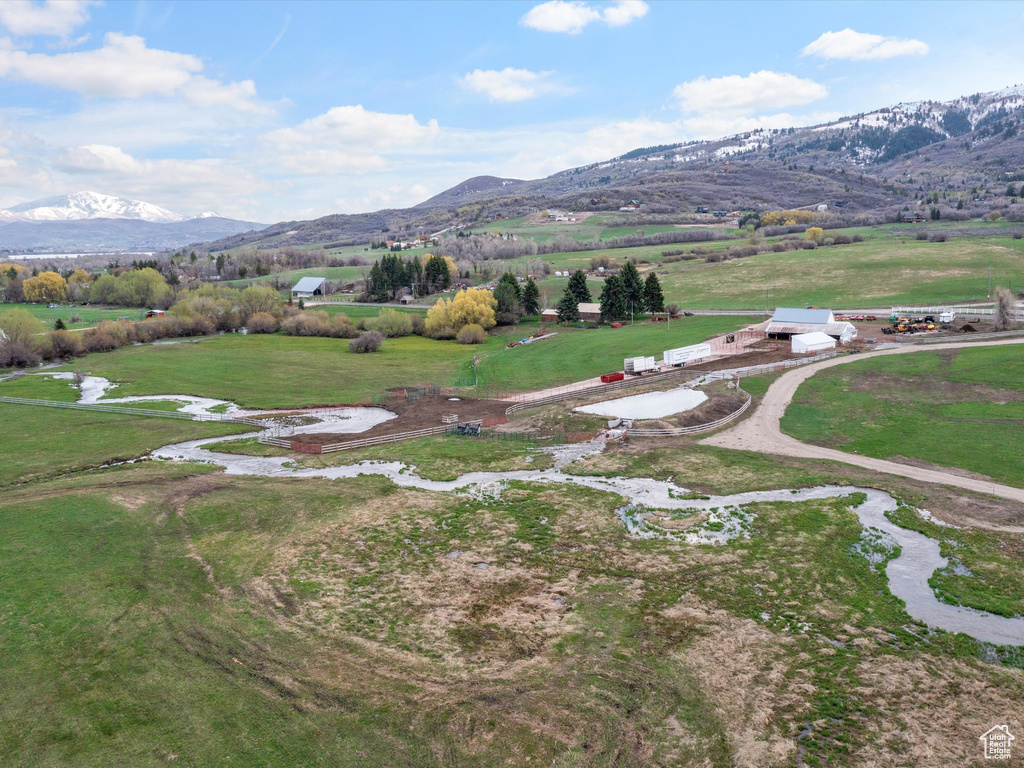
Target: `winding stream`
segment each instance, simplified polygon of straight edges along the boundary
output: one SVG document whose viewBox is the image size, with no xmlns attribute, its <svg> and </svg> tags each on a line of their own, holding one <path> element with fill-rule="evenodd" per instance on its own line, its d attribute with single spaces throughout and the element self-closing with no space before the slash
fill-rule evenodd
<svg viewBox="0 0 1024 768">
<path fill-rule="evenodd" d="M 345 466 L 317 468 L 296 468 L 288 457 L 258 457 L 214 452 L 205 447 L 213 443 L 258 436 L 256 432 L 232 437 L 218 437 L 172 444 L 151 452 L 152 458 L 176 461 L 199 461 L 223 466 L 227 474 L 265 477 L 338 479 L 369 475 L 384 476 L 400 487 L 496 498 L 510 481 L 521 481 L 575 485 L 618 494 L 628 502 L 616 512 L 631 535 L 642 537 L 663 537 L 694 544 L 721 543 L 744 534 L 753 514 L 745 507 L 757 502 L 790 502 L 847 497 L 857 492 L 865 494 L 867 501 L 853 508 L 866 532 L 892 541 L 901 548 L 900 555 L 887 561 L 886 572 L 891 592 L 905 603 L 908 615 L 931 626 L 968 635 L 985 642 L 1001 645 L 1024 645 L 1024 617 L 1010 618 L 940 602 L 927 582 L 934 572 L 949 565 L 936 540 L 893 524 L 884 513 L 896 510 L 898 503 L 888 492 L 852 486 L 825 486 L 796 490 L 761 491 L 694 499 L 691 491 L 672 483 L 641 478 L 582 476 L 562 472 L 569 463 L 604 450 L 603 441 L 547 448 L 556 460 L 551 469 L 492 472 L 469 472 L 452 481 L 427 480 L 415 474 L 415 468 L 401 462 L 362 462 Z M 362 432 L 395 416 L 384 408 L 330 408 L 315 412 L 316 423 L 298 427 L 295 431 Z M 111 387 L 110 381 L 89 376 L 82 388 L 82 402 L 135 402 L 154 400 L 182 402 L 181 412 L 204 413 L 226 404 L 228 414 L 250 414 L 225 401 L 187 396 L 169 395 L 107 399 L 102 397 Z M 655 524 L 651 510 L 678 511 L 686 516 L 702 515 L 701 524 L 677 532 Z M 68 379 L 72 374 L 45 374 Z"/>
</svg>

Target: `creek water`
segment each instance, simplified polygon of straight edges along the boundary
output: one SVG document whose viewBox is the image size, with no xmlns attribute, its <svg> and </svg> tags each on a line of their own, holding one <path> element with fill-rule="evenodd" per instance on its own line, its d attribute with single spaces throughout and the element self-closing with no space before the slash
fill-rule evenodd
<svg viewBox="0 0 1024 768">
<path fill-rule="evenodd" d="M 852 486 L 823 486 L 794 490 L 759 491 L 695 499 L 690 489 L 654 479 L 575 475 L 562 471 L 571 463 L 604 450 L 603 440 L 542 449 L 555 457 L 552 468 L 490 472 L 469 472 L 452 481 L 428 480 L 417 475 L 414 467 L 398 461 L 360 462 L 344 466 L 313 468 L 294 467 L 290 458 L 248 456 L 211 451 L 205 446 L 222 441 L 256 437 L 257 433 L 190 441 L 166 446 L 152 452 L 152 458 L 176 461 L 197 461 L 223 466 L 227 474 L 284 478 L 353 478 L 362 475 L 379 475 L 404 488 L 497 498 L 509 482 L 518 481 L 581 486 L 620 495 L 627 502 L 616 511 L 630 535 L 641 537 L 665 537 L 692 544 L 720 544 L 745 533 L 753 514 L 748 505 L 764 502 L 799 502 L 817 499 L 841 498 L 862 492 L 867 499 L 853 508 L 866 532 L 877 532 L 900 547 L 900 554 L 885 564 L 891 592 L 905 603 L 908 615 L 933 627 L 966 634 L 981 641 L 999 645 L 1024 645 L 1024 617 L 1010 618 L 939 601 L 927 581 L 935 571 L 948 567 L 948 560 L 941 555 L 937 541 L 892 523 L 885 515 L 897 509 L 897 500 L 882 490 Z M 176 401 L 182 403 L 180 411 L 196 414 L 209 413 L 211 408 L 226 405 L 228 414 L 254 415 L 226 401 L 179 395 L 144 396 L 109 399 L 102 397 L 113 387 L 108 380 L 89 376 L 83 384 L 81 402 L 139 402 L 149 400 Z M 396 416 L 380 407 L 326 409 L 316 412 L 315 421 L 294 430 L 359 433 Z M 706 516 L 704 524 L 676 533 L 651 524 L 649 510 L 677 510 Z M 47 373 L 58 378 L 71 378 L 71 374 Z"/>
</svg>

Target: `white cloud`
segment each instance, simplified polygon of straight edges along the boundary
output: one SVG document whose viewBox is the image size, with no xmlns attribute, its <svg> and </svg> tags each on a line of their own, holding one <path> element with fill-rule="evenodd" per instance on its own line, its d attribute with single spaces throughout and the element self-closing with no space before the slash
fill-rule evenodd
<svg viewBox="0 0 1024 768">
<path fill-rule="evenodd" d="M 403 151 L 410 148 L 422 150 L 436 138 L 440 131 L 436 119 L 421 125 L 412 114 L 404 115 L 373 112 L 357 106 L 334 107 L 325 113 L 293 127 L 276 130 L 264 135 L 263 140 L 273 147 L 272 163 L 277 164 L 291 172 L 315 175 L 348 172 L 359 173 L 386 168 L 388 162 L 381 153 Z"/>
<path fill-rule="evenodd" d="M 215 209 L 224 215 L 246 218 L 255 203 L 246 197 L 255 191 L 267 188 L 267 183 L 242 167 L 219 159 L 193 160 L 163 159 L 152 160 L 136 158 L 114 145 L 87 145 L 65 148 L 54 161 L 55 169 L 65 174 L 79 187 L 94 187 L 109 193 L 130 196 L 164 205 L 173 210 L 188 212 L 204 209 Z"/>
<path fill-rule="evenodd" d="M 588 25 L 595 22 L 602 22 L 611 27 L 624 26 L 644 16 L 650 8 L 644 0 L 621 0 L 611 5 L 600 8 L 589 5 L 581 0 L 549 0 L 530 9 L 520 20 L 521 25 L 541 31 L 578 34 Z"/>
<path fill-rule="evenodd" d="M 914 55 L 926 55 L 930 50 L 928 45 L 921 40 L 863 33 L 847 28 L 839 32 L 827 32 L 801 50 L 801 55 L 834 60 L 875 60 Z"/>
<path fill-rule="evenodd" d="M 711 79 L 703 77 L 681 84 L 674 89 L 674 95 L 679 99 L 684 110 L 688 112 L 709 113 L 748 113 L 811 103 L 828 95 L 827 87 L 811 80 L 800 78 L 790 74 L 764 70 L 745 76 L 733 75 Z"/>
<path fill-rule="evenodd" d="M 460 83 L 465 89 L 485 95 L 493 102 L 516 102 L 531 99 L 560 89 L 547 80 L 554 72 L 535 72 L 525 69 L 508 68 L 502 70 L 474 70 L 460 79 Z"/>
<path fill-rule="evenodd" d="M 642 0 L 621 0 L 614 5 L 605 8 L 602 12 L 602 18 L 609 27 L 618 27 L 627 25 L 645 16 L 649 9 L 648 4 Z"/>
<path fill-rule="evenodd" d="M 16 36 L 47 35 L 65 38 L 78 26 L 89 20 L 88 6 L 96 4 L 95 0 L 48 0 L 42 4 L 26 0 L 3 0 L 0 4 L 0 23 Z"/>
<path fill-rule="evenodd" d="M 143 38 L 108 32 L 100 49 L 50 55 L 19 50 L 0 50 L 0 76 L 74 91 L 88 97 L 133 99 L 155 94 L 165 96 L 180 95 L 192 103 L 202 106 L 222 104 L 244 111 L 266 113 L 270 111 L 269 107 L 256 101 L 256 91 L 252 81 L 225 84 L 202 76 L 203 63 L 197 56 L 149 48 Z"/>
</svg>

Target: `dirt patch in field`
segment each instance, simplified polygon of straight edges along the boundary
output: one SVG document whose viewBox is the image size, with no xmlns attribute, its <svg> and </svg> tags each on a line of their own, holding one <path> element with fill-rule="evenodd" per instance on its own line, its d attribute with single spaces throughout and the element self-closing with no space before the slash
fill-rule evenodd
<svg viewBox="0 0 1024 768">
<path fill-rule="evenodd" d="M 877 398 L 891 402 L 914 403 L 956 404 L 971 401 L 983 401 L 1002 404 L 1024 400 L 1024 392 L 997 388 L 979 384 L 948 381 L 935 377 L 903 376 L 896 372 L 866 371 L 843 371 L 847 389 L 852 392 L 870 394 Z"/>
<path fill-rule="evenodd" d="M 983 672 L 970 663 L 947 658 L 933 661 L 927 658 L 905 659 L 894 656 L 866 659 L 857 666 L 856 675 L 861 685 L 854 693 L 879 712 L 879 729 L 874 742 L 866 745 L 857 755 L 856 766 L 905 766 L 907 746 L 911 745 L 914 765 L 977 766 L 985 764 L 979 737 L 995 724 L 1021 722 L 1021 698 L 1024 693 L 1024 674 L 1020 670 L 1002 669 L 998 678 Z"/>
<path fill-rule="evenodd" d="M 485 425 L 503 422 L 506 418 L 505 411 L 512 403 L 498 400 L 480 399 L 444 394 L 438 395 L 420 394 L 417 399 L 408 399 L 405 389 L 389 392 L 389 397 L 385 402 L 374 404 L 395 413 L 397 417 L 359 434 L 322 433 L 297 435 L 291 438 L 294 442 L 323 445 L 418 430 L 442 425 L 442 416 L 455 413 L 460 421 L 484 420 Z M 459 400 L 450 400 L 456 396 Z"/>
<path fill-rule="evenodd" d="M 794 723 L 809 706 L 808 701 L 816 689 L 811 685 L 812 671 L 805 669 L 792 669 L 786 655 L 793 638 L 772 632 L 750 620 L 737 618 L 723 611 L 711 611 L 693 601 L 665 611 L 666 617 L 682 622 L 708 625 L 702 637 L 678 654 L 697 679 L 703 692 L 714 702 L 714 713 L 721 721 L 737 766 L 756 768 L 789 764 L 797 746 L 788 733 L 796 729 Z"/>
</svg>

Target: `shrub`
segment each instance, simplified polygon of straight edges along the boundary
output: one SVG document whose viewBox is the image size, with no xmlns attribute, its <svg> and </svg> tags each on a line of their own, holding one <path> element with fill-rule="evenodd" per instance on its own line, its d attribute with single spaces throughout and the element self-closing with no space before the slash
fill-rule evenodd
<svg viewBox="0 0 1024 768">
<path fill-rule="evenodd" d="M 458 343 L 463 344 L 478 344 L 483 343 L 486 339 L 486 332 L 479 324 L 468 324 L 459 330 L 456 336 Z"/>
<path fill-rule="evenodd" d="M 916 239 L 919 241 L 924 241 L 928 240 L 928 235 L 925 231 L 921 231 L 916 234 Z"/>
<path fill-rule="evenodd" d="M 278 323 L 275 317 L 271 314 L 267 312 L 259 312 L 252 315 L 249 319 L 246 325 L 248 332 L 253 333 L 264 334 L 275 333 L 278 328 Z"/>
<path fill-rule="evenodd" d="M 122 346 L 115 337 L 108 333 L 102 332 L 96 329 L 91 329 L 86 331 L 83 337 L 83 350 L 88 353 L 103 352 L 111 351 Z"/>
<path fill-rule="evenodd" d="M 343 338 L 355 338 L 358 334 L 350 318 L 345 315 L 337 315 L 332 319 L 324 310 L 315 310 L 307 312 L 299 313 L 287 318 L 281 323 L 280 328 L 286 335 L 297 336 L 309 336 Z"/>
<path fill-rule="evenodd" d="M 27 343 L 10 341 L 0 343 L 0 367 L 4 368 L 15 367 L 29 367 L 38 364 L 41 360 L 40 356 Z"/>
<path fill-rule="evenodd" d="M 855 243 L 859 243 L 864 241 L 864 239 L 863 235 L 859 234 L 853 234 L 855 235 L 851 236 L 851 241 Z"/>
<path fill-rule="evenodd" d="M 378 351 L 383 343 L 384 335 L 377 331 L 366 331 L 357 338 L 349 342 L 349 349 L 354 352 L 359 353 L 368 353 Z"/>
<path fill-rule="evenodd" d="M 414 334 L 422 336 L 425 332 L 425 322 L 423 317 L 418 314 L 414 314 L 410 316 L 411 318 L 412 326 Z"/>
<path fill-rule="evenodd" d="M 50 356 L 57 358 L 70 358 L 76 356 L 81 353 L 82 347 L 82 340 L 79 334 L 73 333 L 66 330 L 56 330 L 48 333 L 48 339 L 50 350 Z"/>
<path fill-rule="evenodd" d="M 852 238 L 850 236 L 843 234 L 836 234 L 832 236 L 832 240 L 835 245 L 843 245 L 852 243 Z"/>
<path fill-rule="evenodd" d="M 942 233 L 936 233 L 931 236 L 930 239 L 931 242 L 946 242 L 947 238 L 946 234 Z"/>
<path fill-rule="evenodd" d="M 668 313 L 672 315 L 677 315 L 679 312 L 679 308 L 678 304 L 674 303 L 668 303 L 665 308 Z"/>
<path fill-rule="evenodd" d="M 383 308 L 378 316 L 367 323 L 367 327 L 371 330 L 376 330 L 386 337 L 391 338 L 403 337 L 413 333 L 413 322 L 410 315 L 390 308 Z"/>
</svg>

